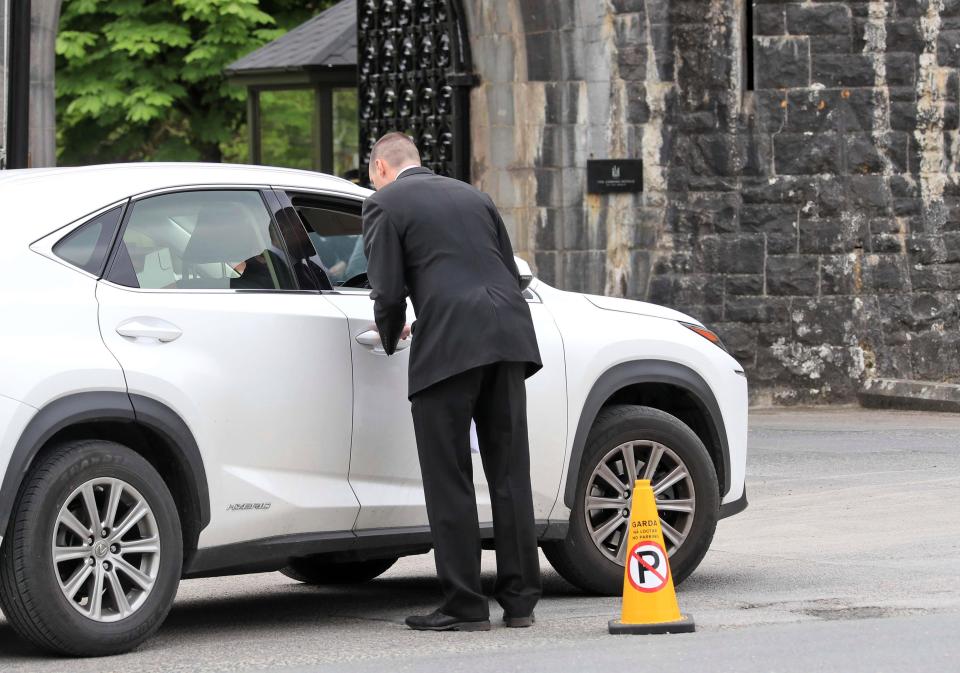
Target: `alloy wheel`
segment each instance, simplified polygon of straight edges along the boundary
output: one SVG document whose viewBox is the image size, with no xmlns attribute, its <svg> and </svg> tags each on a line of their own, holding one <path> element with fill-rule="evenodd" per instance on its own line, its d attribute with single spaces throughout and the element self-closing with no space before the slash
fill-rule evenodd
<svg viewBox="0 0 960 673">
<path fill-rule="evenodd" d="M 155 585 L 160 567 L 160 542 L 158 524 L 150 505 L 142 495 L 128 483 L 116 478 L 104 477 L 89 480 L 74 490 L 65 501 L 58 514 L 52 537 L 52 556 L 55 576 L 63 594 L 74 609 L 86 617 L 98 622 L 115 622 L 130 616 L 143 605 Z"/>
<path fill-rule="evenodd" d="M 588 480 L 584 498 L 584 513 L 588 532 L 595 545 L 604 556 L 620 565 L 624 565 L 627 549 L 627 537 L 634 484 L 637 479 L 649 480 L 653 489 L 667 551 L 671 555 L 683 544 L 693 524 L 696 507 L 696 500 L 693 480 L 687 467 L 674 451 L 661 443 L 645 440 L 637 440 L 623 443 L 610 450 L 598 463 Z"/>
</svg>

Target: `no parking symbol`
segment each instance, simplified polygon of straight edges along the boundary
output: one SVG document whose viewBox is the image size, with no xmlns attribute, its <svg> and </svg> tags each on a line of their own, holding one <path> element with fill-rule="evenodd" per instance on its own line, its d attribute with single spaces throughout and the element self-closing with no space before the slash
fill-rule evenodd
<svg viewBox="0 0 960 673">
<path fill-rule="evenodd" d="M 632 547 L 629 553 L 629 580 L 633 587 L 639 591 L 647 593 L 652 593 L 660 590 L 666 585 L 669 575 L 669 568 L 666 552 L 660 544 L 651 540 L 646 540 L 638 543 Z"/>
</svg>

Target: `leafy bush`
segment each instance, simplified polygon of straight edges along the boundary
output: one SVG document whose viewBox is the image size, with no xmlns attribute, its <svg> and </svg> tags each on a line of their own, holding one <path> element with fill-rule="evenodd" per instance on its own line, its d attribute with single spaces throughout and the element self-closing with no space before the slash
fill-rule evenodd
<svg viewBox="0 0 960 673">
<path fill-rule="evenodd" d="M 246 159 L 245 110 L 246 89 L 228 85 L 222 70 L 235 60 L 274 39 L 332 4 L 332 0 L 64 0 L 57 42 L 57 66 L 58 162 L 65 165 L 144 160 L 213 161 Z"/>
</svg>

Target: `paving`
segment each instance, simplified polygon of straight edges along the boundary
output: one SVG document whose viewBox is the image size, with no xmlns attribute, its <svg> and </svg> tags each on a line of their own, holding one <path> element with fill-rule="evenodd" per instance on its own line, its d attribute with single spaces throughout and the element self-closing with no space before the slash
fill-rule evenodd
<svg viewBox="0 0 960 673">
<path fill-rule="evenodd" d="M 0 618 L 0 672 L 95 671 L 281 671 L 285 673 L 332 671 L 607 671 L 630 665 L 658 671 L 954 671 L 960 652 L 957 633 L 960 622 L 960 485 L 960 418 L 958 414 L 868 410 L 851 408 L 761 411 L 752 413 L 748 470 L 750 508 L 720 524 L 712 549 L 700 567 L 678 590 L 681 608 L 696 618 L 698 633 L 666 636 L 609 636 L 606 621 L 619 613 L 619 599 L 584 596 L 554 573 L 544 559 L 545 592 L 533 629 L 506 629 L 499 625 L 487 633 L 413 633 L 401 625 L 405 615 L 430 610 L 439 598 L 430 555 L 405 558 L 378 580 L 353 588 L 311 588 L 276 573 L 183 582 L 174 610 L 157 636 L 133 653 L 109 659 L 70 660 L 44 657 L 21 642 Z M 484 552 L 485 585 L 493 586 L 493 554 Z"/>
</svg>

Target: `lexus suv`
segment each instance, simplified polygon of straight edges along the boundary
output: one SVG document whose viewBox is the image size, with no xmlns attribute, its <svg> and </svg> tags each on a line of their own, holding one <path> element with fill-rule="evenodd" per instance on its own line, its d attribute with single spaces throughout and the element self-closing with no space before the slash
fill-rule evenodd
<svg viewBox="0 0 960 673">
<path fill-rule="evenodd" d="M 431 544 L 407 394 L 408 349 L 387 358 L 375 331 L 361 239 L 361 203 L 370 192 L 347 181 L 311 172 L 238 165 L 136 164 L 0 172 L 0 545 L 0 608 L 17 633 L 46 650 L 75 655 L 103 655 L 130 650 L 154 633 L 170 610 L 180 579 L 279 570 L 293 579 L 315 584 L 364 582 L 384 572 L 401 556 L 429 552 Z M 746 508 L 747 384 L 742 370 L 714 333 L 690 316 L 648 303 L 560 291 L 532 277 L 528 265 L 518 260 L 545 367 L 527 382 L 533 494 L 540 544 L 557 572 L 584 591 L 612 595 L 621 589 L 631 491 L 636 479 L 651 480 L 675 577 L 678 582 L 693 572 L 709 548 L 718 520 Z M 473 458 L 482 537 L 492 543 L 491 508 L 478 455 Z"/>
</svg>

